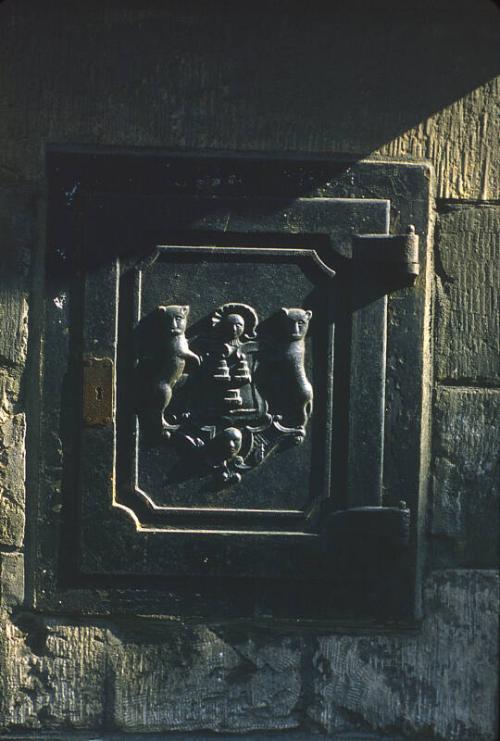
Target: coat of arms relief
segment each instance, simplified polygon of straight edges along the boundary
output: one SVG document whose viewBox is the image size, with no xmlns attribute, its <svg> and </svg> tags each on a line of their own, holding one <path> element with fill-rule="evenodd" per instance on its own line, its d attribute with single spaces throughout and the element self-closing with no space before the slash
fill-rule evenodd
<svg viewBox="0 0 500 741">
<path fill-rule="evenodd" d="M 283 308 L 261 323 L 255 309 L 248 304 L 233 302 L 218 306 L 197 329 L 188 327 L 190 306 L 186 305 L 158 306 L 154 312 L 149 342 L 140 344 L 137 351 L 136 380 L 137 410 L 142 441 L 151 446 L 166 444 L 176 446 L 188 467 L 192 463 L 212 473 L 218 488 L 239 482 L 246 472 L 259 466 L 275 451 L 303 442 L 313 405 L 313 389 L 305 371 L 305 341 L 312 312 L 302 308 Z"/>
</svg>

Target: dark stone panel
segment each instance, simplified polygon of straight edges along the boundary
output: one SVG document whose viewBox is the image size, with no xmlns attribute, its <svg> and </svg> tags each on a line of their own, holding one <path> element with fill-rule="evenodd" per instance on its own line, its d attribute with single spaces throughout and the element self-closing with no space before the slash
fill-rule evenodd
<svg viewBox="0 0 500 741">
<path fill-rule="evenodd" d="M 53 0 L 44 3 L 19 0 L 2 3 L 0 10 L 0 69 L 4 72 L 0 110 L 0 138 L 7 143 L 0 172 L 7 181 L 39 180 L 43 173 L 42 153 L 45 142 L 100 145 L 280 151 L 351 152 L 361 156 L 385 147 L 391 155 L 434 159 L 444 191 L 479 197 L 484 179 L 494 181 L 485 162 L 488 141 L 494 141 L 493 110 L 471 92 L 498 74 L 498 27 L 496 10 L 490 0 L 424 0 L 413 6 L 385 0 L 372 4 L 359 0 L 320 4 L 314 11 L 302 3 L 267 3 L 259 10 L 251 4 L 223 3 L 219 11 L 198 0 L 152 1 L 92 0 L 84 4 Z M 464 129 L 474 133 L 467 139 L 468 161 L 463 159 Z M 447 115 L 445 109 L 465 95 L 468 99 Z M 401 143 L 390 145 L 399 136 Z"/>
</svg>

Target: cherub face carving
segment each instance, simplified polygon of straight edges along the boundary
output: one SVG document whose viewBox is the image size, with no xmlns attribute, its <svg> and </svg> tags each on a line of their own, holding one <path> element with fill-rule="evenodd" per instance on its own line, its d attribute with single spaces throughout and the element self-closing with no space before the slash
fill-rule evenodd
<svg viewBox="0 0 500 741">
<path fill-rule="evenodd" d="M 223 434 L 225 439 L 225 444 L 230 455 L 233 456 L 237 455 L 240 451 L 242 444 L 242 434 L 239 429 L 232 427 L 225 429 Z"/>
<path fill-rule="evenodd" d="M 232 340 L 239 339 L 243 333 L 245 328 L 245 324 L 243 318 L 238 314 L 229 314 L 221 321 L 221 331 L 223 334 L 225 339 L 230 339 Z"/>
</svg>

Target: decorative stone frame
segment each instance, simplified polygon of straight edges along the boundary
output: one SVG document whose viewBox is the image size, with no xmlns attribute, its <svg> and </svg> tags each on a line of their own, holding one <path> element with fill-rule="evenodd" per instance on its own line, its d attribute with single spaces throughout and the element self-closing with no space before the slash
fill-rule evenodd
<svg viewBox="0 0 500 741">
<path fill-rule="evenodd" d="M 157 613 L 206 618 L 263 618 L 372 621 L 410 620 L 419 615 L 420 520 L 427 485 L 429 364 L 428 360 L 430 177 L 428 165 L 302 157 L 279 158 L 225 154 L 133 154 L 54 150 L 48 153 L 49 219 L 45 280 L 44 383 L 41 423 L 42 468 L 37 499 L 36 551 L 38 564 L 32 598 L 36 608 L 99 614 L 111 611 Z M 305 259 L 326 266 L 336 302 L 345 308 L 327 342 L 322 376 L 323 430 L 313 438 L 325 446 L 322 460 L 329 491 L 304 518 L 315 525 L 292 530 L 267 517 L 263 526 L 249 530 L 247 525 L 206 524 L 200 516 L 195 526 L 146 518 L 120 497 L 120 475 L 116 468 L 116 373 L 120 281 L 128 280 L 122 265 L 137 264 L 134 275 L 149 270 L 149 257 L 158 245 L 183 245 L 187 242 L 197 249 L 214 243 L 222 251 L 240 247 L 288 253 L 290 261 Z M 403 232 L 412 223 L 419 238 L 419 277 L 413 287 L 406 278 L 415 255 L 402 266 L 383 256 L 390 232 Z M 85 424 L 82 413 L 83 384 L 107 384 L 107 423 Z M 366 260 L 366 238 L 361 250 L 355 234 L 377 234 L 372 243 L 382 256 L 379 264 Z M 99 382 L 88 369 L 99 365 Z M 402 241 L 402 255 L 411 241 Z"/>
</svg>

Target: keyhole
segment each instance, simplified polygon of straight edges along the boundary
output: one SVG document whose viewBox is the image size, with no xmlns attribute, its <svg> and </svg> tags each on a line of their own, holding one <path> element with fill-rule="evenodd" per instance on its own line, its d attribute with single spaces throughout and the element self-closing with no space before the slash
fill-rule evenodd
<svg viewBox="0 0 500 741">
<path fill-rule="evenodd" d="M 95 388 L 95 392 L 96 400 L 101 401 L 103 400 L 103 389 L 100 385 Z"/>
</svg>

